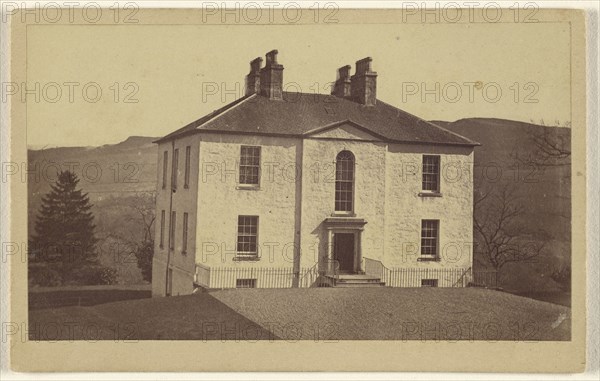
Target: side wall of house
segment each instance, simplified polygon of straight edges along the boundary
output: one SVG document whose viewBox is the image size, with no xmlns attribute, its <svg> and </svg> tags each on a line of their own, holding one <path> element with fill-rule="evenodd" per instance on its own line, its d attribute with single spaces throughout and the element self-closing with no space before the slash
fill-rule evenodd
<svg viewBox="0 0 600 381">
<path fill-rule="evenodd" d="M 283 270 L 277 282 L 291 286 L 295 252 L 299 244 L 296 232 L 299 225 L 299 215 L 295 212 L 300 204 L 298 188 L 300 184 L 296 177 L 296 163 L 300 163 L 301 143 L 300 139 L 224 134 L 206 134 L 201 134 L 200 149 L 198 221 L 195 232 L 197 241 L 196 263 L 211 268 L 210 287 L 236 287 L 236 278 L 258 279 L 256 287 L 267 287 L 266 280 L 260 276 L 261 268 L 264 274 L 266 268 L 275 268 Z M 238 219 L 239 215 L 250 216 L 258 216 L 258 243 L 259 257 L 255 260 L 239 260 L 236 256 L 236 246 L 238 230 Z M 261 147 L 261 166 L 260 183 L 258 187 L 244 187 L 239 184 L 239 173 L 240 151 L 242 145 Z M 236 274 L 232 269 L 238 270 Z"/>
<path fill-rule="evenodd" d="M 158 153 L 155 234 L 155 249 L 153 263 L 153 296 L 164 296 L 170 288 L 170 295 L 181 295 L 193 293 L 195 267 L 197 204 L 198 194 L 198 169 L 199 139 L 197 135 L 178 138 L 172 142 L 161 143 L 158 147 Z M 174 185 L 172 174 L 174 153 L 178 149 L 177 177 Z M 163 188 L 163 169 L 164 151 L 168 156 L 166 180 Z M 186 152 L 189 146 L 189 179 L 186 185 Z M 187 241 L 184 246 L 184 216 L 187 212 Z M 171 236 L 172 212 L 175 212 L 174 229 Z M 172 275 L 170 282 L 167 267 Z M 162 219 L 164 210 L 164 221 Z M 161 245 L 161 234 L 163 238 Z"/>
</svg>

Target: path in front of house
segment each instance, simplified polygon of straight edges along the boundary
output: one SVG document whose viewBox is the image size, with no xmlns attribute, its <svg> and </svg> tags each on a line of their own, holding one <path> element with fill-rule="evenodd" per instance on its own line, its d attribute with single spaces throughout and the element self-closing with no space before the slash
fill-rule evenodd
<svg viewBox="0 0 600 381">
<path fill-rule="evenodd" d="M 239 314 L 280 338 L 291 341 L 300 340 L 434 340 L 513 340 L 526 341 L 549 340 L 570 340 L 571 308 L 496 291 L 472 288 L 374 288 L 251 289 L 235 289 L 210 292 L 212 296 Z"/>
</svg>

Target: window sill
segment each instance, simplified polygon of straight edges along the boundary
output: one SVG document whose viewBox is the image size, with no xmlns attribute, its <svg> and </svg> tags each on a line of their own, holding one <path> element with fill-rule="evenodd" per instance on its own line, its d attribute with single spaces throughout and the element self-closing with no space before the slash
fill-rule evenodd
<svg viewBox="0 0 600 381">
<path fill-rule="evenodd" d="M 257 191 L 261 189 L 259 185 L 247 185 L 241 184 L 235 187 L 238 190 L 252 190 Z"/>
<path fill-rule="evenodd" d="M 416 259 L 418 260 L 416 261 L 421 262 L 438 262 L 440 261 L 440 257 L 420 257 Z"/>
<path fill-rule="evenodd" d="M 333 217 L 356 217 L 356 214 L 353 212 L 334 212 L 330 215 Z"/>
<path fill-rule="evenodd" d="M 260 257 L 253 255 L 254 256 L 244 255 L 237 254 L 239 255 L 235 257 L 234 256 L 233 261 L 259 261 L 260 259 Z"/>
<path fill-rule="evenodd" d="M 426 192 L 422 192 L 418 193 L 418 196 L 421 197 L 442 197 L 442 193 L 438 192 L 430 192 L 424 191 Z"/>
</svg>

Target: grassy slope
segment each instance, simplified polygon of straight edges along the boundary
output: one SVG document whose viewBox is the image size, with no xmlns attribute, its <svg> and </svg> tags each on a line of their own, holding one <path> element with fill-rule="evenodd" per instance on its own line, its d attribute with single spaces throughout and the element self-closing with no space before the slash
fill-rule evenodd
<svg viewBox="0 0 600 381">
<path fill-rule="evenodd" d="M 90 307 L 71 307 L 30 311 L 30 324 L 33 338 L 46 335 L 47 339 L 55 338 L 44 327 L 65 327 L 68 322 L 75 322 L 75 338 L 93 340 L 97 329 L 102 339 L 115 339 L 115 326 L 121 340 L 132 339 L 221 339 L 221 333 L 227 339 L 251 340 L 255 339 L 320 340 L 374 339 L 415 340 L 570 340 L 570 308 L 495 291 L 469 288 L 461 289 L 421 288 L 416 289 L 384 288 L 313 288 L 309 289 L 268 289 L 228 290 L 178 297 L 149 299 L 112 303 Z M 61 339 L 69 339 L 67 330 L 62 329 Z"/>
<path fill-rule="evenodd" d="M 222 336 L 227 339 L 277 339 L 267 331 L 217 300 L 208 293 L 194 295 L 165 298 L 141 299 L 103 304 L 91 307 L 70 307 L 29 310 L 30 340 L 112 340 L 125 341 L 148 340 L 221 340 Z"/>
</svg>

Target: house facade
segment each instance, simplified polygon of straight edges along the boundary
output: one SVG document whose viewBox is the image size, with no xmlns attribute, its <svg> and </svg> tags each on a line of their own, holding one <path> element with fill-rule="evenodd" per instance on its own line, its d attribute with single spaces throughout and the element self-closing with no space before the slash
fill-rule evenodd
<svg viewBox="0 0 600 381">
<path fill-rule="evenodd" d="M 467 285 L 471 273 L 473 232 L 473 150 L 477 143 L 407 113 L 376 98 L 377 73 L 372 70 L 370 57 L 356 62 L 356 73 L 350 76 L 350 66 L 341 67 L 331 95 L 283 92 L 283 66 L 277 62 L 277 50 L 267 53 L 264 67 L 260 57 L 252 61 L 246 80 L 246 96 L 158 140 L 158 177 L 157 182 L 155 248 L 153 263 L 153 296 L 191 294 L 196 288 L 357 286 L 454 287 Z"/>
</svg>

